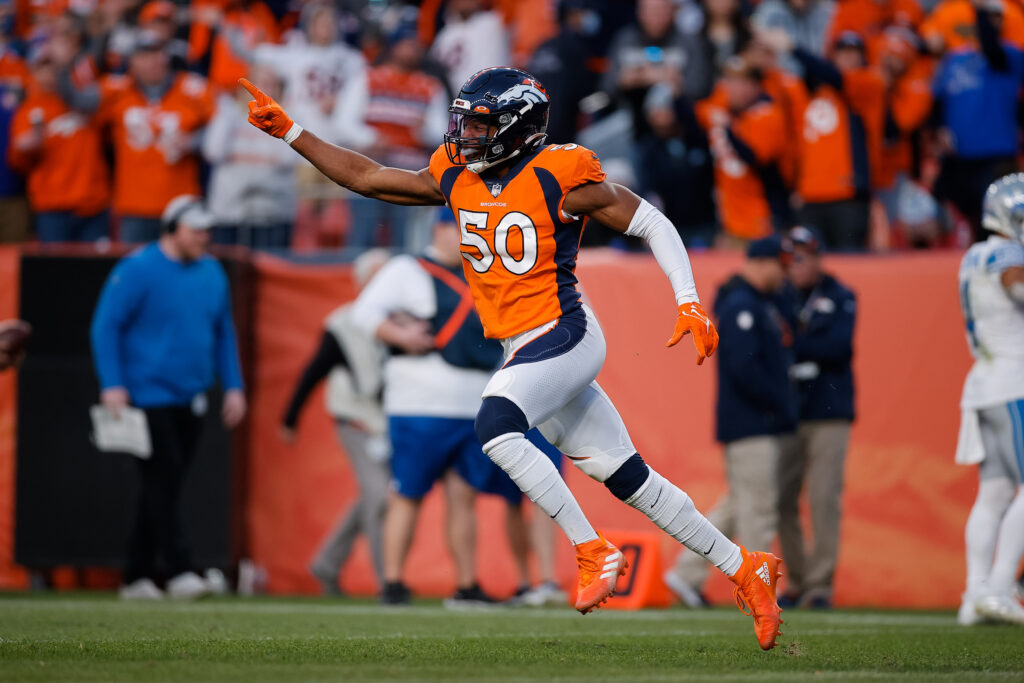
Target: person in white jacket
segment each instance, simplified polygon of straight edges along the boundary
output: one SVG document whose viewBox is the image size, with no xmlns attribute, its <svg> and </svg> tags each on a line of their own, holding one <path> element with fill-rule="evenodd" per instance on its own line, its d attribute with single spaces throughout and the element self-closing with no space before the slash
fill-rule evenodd
<svg viewBox="0 0 1024 683">
<path fill-rule="evenodd" d="M 967 584 L 958 616 L 959 623 L 969 626 L 989 619 L 1024 625 L 1024 609 L 1014 596 L 1016 575 L 1024 550 L 1024 489 L 1021 485 L 1024 468 L 1024 174 L 1018 173 L 1003 177 L 989 187 L 984 200 L 982 226 L 993 233 L 987 240 L 973 245 L 962 258 L 959 274 L 960 295 L 969 349 L 975 361 L 966 379 L 961 400 L 962 419 L 956 457 L 959 464 L 978 464 L 980 480 L 977 497 L 966 524 Z"/>
<path fill-rule="evenodd" d="M 202 147 L 203 157 L 213 166 L 208 193 L 208 207 L 218 221 L 211 234 L 214 244 L 240 244 L 254 248 L 285 248 L 289 246 L 297 202 L 295 171 L 298 160 L 290 151 L 248 125 L 242 115 L 246 110 L 245 98 L 223 93 L 218 100 L 216 113 L 207 128 Z M 250 71 L 251 77 L 260 79 L 280 95 L 283 83 L 269 68 L 256 65 Z"/>
</svg>

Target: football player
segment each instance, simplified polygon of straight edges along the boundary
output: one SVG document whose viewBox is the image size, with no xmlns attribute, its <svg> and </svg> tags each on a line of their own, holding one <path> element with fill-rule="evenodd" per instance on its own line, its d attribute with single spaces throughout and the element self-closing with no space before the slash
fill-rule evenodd
<svg viewBox="0 0 1024 683">
<path fill-rule="evenodd" d="M 401 204 L 449 205 L 460 223 L 463 265 L 486 336 L 502 340 L 505 362 L 485 388 L 475 427 L 486 454 L 508 474 L 532 501 L 556 521 L 576 548 L 579 576 L 576 608 L 585 615 L 610 596 L 627 565 L 621 552 L 595 531 L 550 460 L 524 437 L 534 426 L 587 474 L 694 552 L 700 553 L 734 581 L 739 604 L 749 606 L 760 647 L 774 648 L 781 621 L 775 595 L 780 563 L 774 555 L 738 547 L 706 520 L 685 493 L 647 465 L 638 454 L 617 411 L 595 380 L 605 358 L 605 340 L 593 312 L 581 302 L 574 271 L 581 233 L 588 218 L 647 241 L 672 286 L 679 310 L 669 347 L 692 333 L 699 364 L 717 348 L 718 334 L 699 301 L 686 251 L 673 225 L 658 210 L 622 186 L 607 181 L 596 154 L 575 144 L 545 145 L 549 97 L 540 84 L 527 73 L 512 67 L 482 69 L 465 83 L 451 105 L 448 133 L 426 169 L 416 172 L 384 167 L 357 153 L 327 143 L 292 121 L 280 106 L 245 79 L 239 81 L 255 99 L 249 103 L 249 122 L 286 142 L 333 181 L 361 195 Z"/>
<path fill-rule="evenodd" d="M 1024 174 L 1016 173 L 1004 177 L 989 186 L 983 202 L 982 226 L 995 234 L 971 247 L 963 257 L 959 273 L 960 297 L 970 351 L 975 360 L 965 382 L 961 400 L 962 419 L 955 461 L 961 464 L 979 464 L 979 481 L 977 497 L 966 524 L 967 583 L 958 617 L 960 624 L 971 625 L 990 618 L 1024 625 L 1024 609 L 1014 596 L 1015 577 L 1024 549 L 1024 490 L 1021 486 L 1024 458 L 1024 270 Z"/>
</svg>

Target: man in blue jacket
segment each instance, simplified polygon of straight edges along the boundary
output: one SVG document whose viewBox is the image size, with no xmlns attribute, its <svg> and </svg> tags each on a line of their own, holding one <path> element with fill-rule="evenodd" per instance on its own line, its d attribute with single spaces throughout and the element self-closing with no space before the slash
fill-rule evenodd
<svg viewBox="0 0 1024 683">
<path fill-rule="evenodd" d="M 803 227 L 796 227 L 789 232 L 788 272 L 795 294 L 793 317 L 795 321 L 795 363 L 790 372 L 799 390 L 799 424 L 797 436 L 783 452 L 779 469 L 779 535 L 788 577 L 788 588 L 780 603 L 825 608 L 831 607 L 832 581 L 837 559 L 844 462 L 854 413 L 854 385 L 851 364 L 856 305 L 854 294 L 821 268 L 821 242 L 813 232 Z M 814 545 L 806 550 L 799 515 L 799 498 L 805 479 L 809 496 Z"/>
<path fill-rule="evenodd" d="M 785 443 L 796 428 L 797 398 L 789 373 L 792 362 L 793 335 L 790 326 L 776 305 L 776 296 L 785 283 L 782 241 L 774 236 L 749 243 L 744 269 L 719 288 L 714 309 L 720 334 L 718 357 L 718 395 L 716 413 L 716 439 L 724 444 L 728 490 L 707 518 L 718 528 L 745 547 L 770 547 L 777 530 L 778 508 L 778 466 Z M 665 581 L 682 602 L 694 608 L 706 604 L 700 590 L 707 573 L 705 560 L 690 552 L 682 552 L 674 568 L 665 573 Z"/>
<path fill-rule="evenodd" d="M 116 415 L 129 404 L 145 411 L 152 444 L 151 458 L 137 460 L 141 487 L 134 529 L 130 538 L 121 596 L 130 599 L 159 599 L 165 595 L 153 582 L 160 559 L 169 577 L 165 593 L 173 598 L 196 598 L 210 591 L 207 583 L 194 570 L 182 524 L 180 502 L 182 484 L 196 448 L 208 390 L 217 376 L 224 390 L 222 417 L 228 429 L 242 421 L 246 408 L 227 278 L 218 261 L 205 253 L 213 220 L 197 196 L 179 196 L 169 203 L 162 217 L 160 239 L 131 253 L 115 266 L 101 293 L 90 329 L 94 361 L 101 388 L 101 403 Z"/>
</svg>

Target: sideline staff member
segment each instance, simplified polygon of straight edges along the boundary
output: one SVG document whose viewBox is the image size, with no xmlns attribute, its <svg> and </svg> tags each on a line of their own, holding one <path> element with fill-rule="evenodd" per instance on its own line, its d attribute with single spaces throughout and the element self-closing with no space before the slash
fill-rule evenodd
<svg viewBox="0 0 1024 683">
<path fill-rule="evenodd" d="M 205 406 L 205 394 L 217 374 L 225 391 L 222 414 L 225 425 L 231 429 L 243 419 L 246 409 L 226 275 L 217 261 L 205 253 L 213 220 L 198 197 L 185 195 L 174 198 L 162 213 L 160 238 L 126 256 L 117 264 L 105 284 L 92 320 L 91 335 L 94 360 L 101 387 L 101 403 L 116 414 L 129 403 L 145 411 L 153 448 L 150 459 L 136 459 L 141 485 L 135 526 L 130 539 L 121 597 L 160 599 L 164 594 L 153 582 L 159 557 L 168 573 L 167 593 L 171 598 L 196 598 L 210 591 L 205 581 L 195 573 L 183 528 L 180 507 L 181 487 L 196 448 Z"/>
</svg>

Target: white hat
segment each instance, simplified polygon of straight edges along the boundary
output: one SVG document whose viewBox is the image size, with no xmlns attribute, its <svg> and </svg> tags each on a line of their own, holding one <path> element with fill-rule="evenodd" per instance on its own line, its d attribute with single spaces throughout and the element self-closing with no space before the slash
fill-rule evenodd
<svg viewBox="0 0 1024 683">
<path fill-rule="evenodd" d="M 166 232 L 173 231 L 179 225 L 183 224 L 194 230 L 205 230 L 214 226 L 216 222 L 215 217 L 205 208 L 201 197 L 194 195 L 181 195 L 171 200 L 166 207 L 161 217 L 162 229 Z"/>
</svg>

